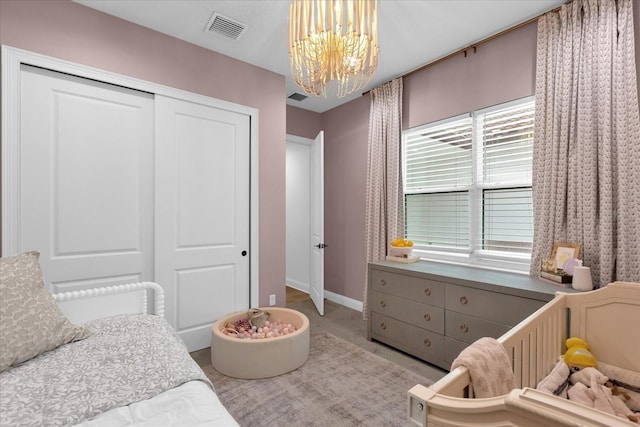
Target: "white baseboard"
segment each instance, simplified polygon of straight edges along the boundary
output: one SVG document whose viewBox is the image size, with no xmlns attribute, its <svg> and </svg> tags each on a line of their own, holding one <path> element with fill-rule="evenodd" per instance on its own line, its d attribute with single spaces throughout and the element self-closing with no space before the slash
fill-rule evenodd
<svg viewBox="0 0 640 427">
<path fill-rule="evenodd" d="M 326 299 L 354 310 L 361 312 L 363 311 L 363 303 L 360 301 L 338 294 L 325 290 L 325 297 Z"/>
<path fill-rule="evenodd" d="M 326 299 L 338 304 L 342 305 L 348 308 L 361 312 L 363 311 L 363 304 L 361 301 L 357 300 L 335 293 L 325 290 L 324 294 Z M 309 285 L 293 280 L 287 280 L 287 286 L 298 290 L 309 294 Z"/>
<path fill-rule="evenodd" d="M 308 283 L 304 283 L 293 279 L 286 279 L 286 286 L 296 289 L 303 292 L 308 293 L 310 292 L 310 288 Z"/>
</svg>

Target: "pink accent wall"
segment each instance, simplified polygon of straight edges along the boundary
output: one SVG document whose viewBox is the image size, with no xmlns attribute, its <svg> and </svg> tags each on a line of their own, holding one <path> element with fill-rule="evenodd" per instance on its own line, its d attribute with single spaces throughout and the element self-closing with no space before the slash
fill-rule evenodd
<svg viewBox="0 0 640 427">
<path fill-rule="evenodd" d="M 327 290 L 362 302 L 365 283 L 366 259 L 364 239 L 370 96 L 366 95 L 332 110 L 322 113 L 322 128 L 325 132 L 325 241 L 328 245 L 325 255 L 325 286 Z M 466 58 L 461 54 L 406 77 L 403 82 L 403 128 L 413 127 L 473 110 L 533 94 L 535 81 L 535 60 L 537 24 L 534 23 L 480 46 L 475 54 L 470 52 Z M 289 115 L 287 120 L 288 132 L 291 125 Z"/>
<path fill-rule="evenodd" d="M 286 134 L 314 139 L 322 129 L 322 114 L 300 108 L 287 105 L 286 110 Z"/>
<path fill-rule="evenodd" d="M 27 1 L 21 0 L 0 0 L 0 44 L 11 46 L 220 99 L 257 108 L 259 112 L 260 250 L 260 305 L 268 306 L 269 294 L 276 294 L 278 300 L 283 306 L 285 299 L 285 247 L 275 242 L 285 242 L 285 211 L 286 109 L 284 76 L 250 65 L 103 13 L 68 0 Z"/>
<path fill-rule="evenodd" d="M 535 76 L 537 23 L 535 22 L 477 47 L 476 53 L 469 49 L 466 57 L 462 53 L 406 77 L 403 81 L 404 90 L 403 105 L 403 128 L 406 129 L 534 94 L 535 88 Z"/>
<path fill-rule="evenodd" d="M 493 105 L 534 94 L 536 57 L 537 23 L 533 23 L 479 46 L 475 55 L 471 50 L 466 57 L 460 54 L 406 77 L 404 81 L 403 125 L 405 129 Z M 325 132 L 325 238 L 328 247 L 325 253 L 325 286 L 327 290 L 361 301 L 365 284 L 365 259 L 364 236 L 368 125 L 370 96 L 363 97 L 322 114 L 322 128 Z M 636 63 L 640 65 L 640 0 L 633 0 L 635 28 Z"/>
<path fill-rule="evenodd" d="M 322 114 L 322 125 L 325 132 L 325 243 L 329 245 L 325 251 L 325 290 L 360 301 L 363 295 L 364 277 L 366 267 L 364 222 L 365 218 L 366 182 L 370 96 L 366 95 Z"/>
</svg>

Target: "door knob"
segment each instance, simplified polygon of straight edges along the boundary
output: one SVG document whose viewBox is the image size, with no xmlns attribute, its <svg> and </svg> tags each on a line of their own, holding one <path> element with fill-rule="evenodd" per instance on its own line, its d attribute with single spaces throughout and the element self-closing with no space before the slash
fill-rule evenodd
<svg viewBox="0 0 640 427">
<path fill-rule="evenodd" d="M 247 251 L 245 250 L 244 249 L 241 253 L 242 256 L 246 256 L 247 255 Z"/>
</svg>

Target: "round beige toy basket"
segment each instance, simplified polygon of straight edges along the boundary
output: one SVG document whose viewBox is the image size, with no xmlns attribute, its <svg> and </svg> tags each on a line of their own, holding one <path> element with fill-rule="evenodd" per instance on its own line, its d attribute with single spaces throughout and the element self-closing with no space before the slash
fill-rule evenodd
<svg viewBox="0 0 640 427">
<path fill-rule="evenodd" d="M 215 322 L 212 327 L 211 361 L 214 368 L 221 373 L 227 376 L 244 379 L 253 379 L 266 378 L 281 375 L 296 369 L 305 363 L 309 354 L 309 320 L 305 315 L 297 311 L 285 308 L 269 307 L 261 309 L 270 313 L 269 319 L 291 324 L 296 327 L 296 331 L 288 335 L 270 338 L 258 339 L 242 339 L 227 335 L 222 332 L 226 323 L 233 322 L 247 317 L 247 311 L 237 312 L 222 318 Z"/>
</svg>

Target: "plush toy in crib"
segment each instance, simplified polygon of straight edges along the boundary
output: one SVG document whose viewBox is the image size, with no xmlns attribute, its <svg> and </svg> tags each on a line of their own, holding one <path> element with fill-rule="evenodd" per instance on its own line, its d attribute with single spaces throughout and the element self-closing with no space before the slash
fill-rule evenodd
<svg viewBox="0 0 640 427">
<path fill-rule="evenodd" d="M 559 360 L 549 375 L 539 382 L 537 389 L 544 392 L 568 399 L 581 404 L 601 410 L 605 412 L 625 418 L 633 422 L 640 423 L 640 412 L 634 413 L 635 403 L 625 388 L 621 391 L 615 385 L 616 381 L 612 380 L 596 368 L 597 360 L 591 352 L 587 342 L 577 337 L 573 337 L 566 340 L 567 351 Z M 637 381 L 626 379 L 631 384 Z M 608 365 L 603 363 L 603 369 Z"/>
<path fill-rule="evenodd" d="M 575 372 L 588 367 L 596 367 L 597 363 L 596 359 L 590 351 L 590 348 L 587 342 L 580 338 L 576 337 L 571 337 L 566 340 L 566 344 L 567 350 L 564 356 L 564 361 L 569 367 L 572 372 Z"/>
<path fill-rule="evenodd" d="M 565 341 L 567 349 L 566 353 L 562 356 L 549 375 L 539 382 L 536 389 L 562 397 L 567 399 L 567 391 L 570 385 L 570 376 L 574 373 L 578 372 L 582 369 L 595 367 L 597 363 L 596 359 L 589 350 L 589 346 L 587 342 L 577 337 L 571 337 Z M 590 374 L 584 377 L 590 380 Z"/>
</svg>

